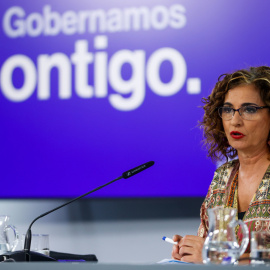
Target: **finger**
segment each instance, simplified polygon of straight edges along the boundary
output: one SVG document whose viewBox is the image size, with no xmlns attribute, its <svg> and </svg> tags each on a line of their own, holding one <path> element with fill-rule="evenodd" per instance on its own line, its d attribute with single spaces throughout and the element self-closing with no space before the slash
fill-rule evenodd
<svg viewBox="0 0 270 270">
<path fill-rule="evenodd" d="M 204 242 L 205 239 L 201 237 L 193 235 L 185 235 L 185 237 L 182 237 L 189 240 L 194 241 Z"/>
<path fill-rule="evenodd" d="M 179 249 L 178 245 L 173 245 L 172 252 L 175 253 L 179 254 Z"/>
<path fill-rule="evenodd" d="M 174 256 L 172 253 L 172 259 L 177 260 L 181 260 L 182 257 L 178 254 L 174 254 Z"/>
<path fill-rule="evenodd" d="M 172 252 L 172 256 L 174 256 L 179 254 L 179 247 L 177 245 L 173 245 Z"/>
<path fill-rule="evenodd" d="M 190 237 L 186 236 L 184 237 L 180 240 L 179 244 L 178 244 L 180 248 L 183 246 L 197 247 L 201 247 L 203 244 L 204 243 L 204 239 L 200 237 Z"/>
<path fill-rule="evenodd" d="M 179 251 L 180 256 L 183 257 L 185 255 L 191 255 L 195 253 L 195 252 L 194 248 L 185 246 L 183 247 L 181 247 Z"/>
<path fill-rule="evenodd" d="M 174 240 L 172 241 L 179 242 L 183 237 L 179 235 L 174 235 L 172 239 Z"/>
<path fill-rule="evenodd" d="M 173 246 L 172 253 L 172 258 L 177 260 L 181 260 L 181 257 L 179 253 L 179 249 L 178 246 L 174 245 L 176 246 Z"/>
<path fill-rule="evenodd" d="M 184 247 L 182 246 L 187 246 L 191 247 L 194 246 L 195 242 L 194 244 L 194 241 L 184 238 L 182 238 L 179 242 L 178 244 L 179 248 Z"/>
<path fill-rule="evenodd" d="M 183 238 L 183 240 L 182 238 L 178 245 L 180 249 L 182 246 L 197 247 L 202 246 L 202 243 L 197 241 L 186 239 Z"/>
<path fill-rule="evenodd" d="M 203 263 L 202 257 L 201 256 L 191 255 L 184 255 L 183 257 L 182 255 L 181 261 L 191 263 L 195 263 L 199 264 Z"/>
<path fill-rule="evenodd" d="M 184 255 L 186 256 L 182 256 L 181 261 L 184 262 L 190 263 L 194 263 L 194 260 L 192 255 Z"/>
</svg>

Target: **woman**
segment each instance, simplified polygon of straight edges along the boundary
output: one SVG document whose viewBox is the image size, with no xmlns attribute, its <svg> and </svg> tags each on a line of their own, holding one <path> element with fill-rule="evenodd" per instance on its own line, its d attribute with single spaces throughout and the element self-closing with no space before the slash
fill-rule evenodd
<svg viewBox="0 0 270 270">
<path fill-rule="evenodd" d="M 235 159 L 226 163 L 217 169 L 201 209 L 201 223 L 198 230 L 198 236 L 183 236 L 175 235 L 173 239 L 179 243 L 173 246 L 172 257 L 185 262 L 202 263 L 202 252 L 203 244 L 208 232 L 208 220 L 207 209 L 217 206 L 232 207 L 238 209 L 238 218 L 243 220 L 251 231 L 270 230 L 270 140 L 270 68 L 265 66 L 253 67 L 248 70 L 240 70 L 230 74 L 221 75 L 210 96 L 203 100 L 205 114 L 201 124 L 204 130 L 205 143 L 208 147 L 208 156 L 216 160 L 223 156 L 227 159 Z M 241 243 L 242 237 L 240 229 L 236 234 Z M 249 248 L 243 256 L 248 256 Z"/>
</svg>

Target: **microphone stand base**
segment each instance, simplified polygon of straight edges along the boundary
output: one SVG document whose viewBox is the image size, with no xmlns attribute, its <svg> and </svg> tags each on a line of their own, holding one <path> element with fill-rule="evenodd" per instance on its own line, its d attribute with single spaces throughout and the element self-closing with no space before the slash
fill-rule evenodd
<svg viewBox="0 0 270 270">
<path fill-rule="evenodd" d="M 14 262 L 22 262 L 33 261 L 38 262 L 45 261 L 49 261 L 53 262 L 54 261 L 58 261 L 55 259 L 37 252 L 29 251 L 31 252 L 27 253 L 23 250 L 20 251 L 8 252 L 5 253 L 0 255 L 0 260 L 1 262 L 5 261 L 10 262 L 16 261 Z"/>
</svg>

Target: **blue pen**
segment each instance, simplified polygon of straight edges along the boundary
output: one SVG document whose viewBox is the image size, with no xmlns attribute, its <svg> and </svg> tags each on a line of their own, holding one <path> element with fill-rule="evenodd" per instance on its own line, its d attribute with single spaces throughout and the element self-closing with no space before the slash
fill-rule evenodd
<svg viewBox="0 0 270 270">
<path fill-rule="evenodd" d="M 172 239 L 164 236 L 162 239 L 167 242 L 172 244 L 176 245 L 179 243 L 172 240 Z"/>
</svg>

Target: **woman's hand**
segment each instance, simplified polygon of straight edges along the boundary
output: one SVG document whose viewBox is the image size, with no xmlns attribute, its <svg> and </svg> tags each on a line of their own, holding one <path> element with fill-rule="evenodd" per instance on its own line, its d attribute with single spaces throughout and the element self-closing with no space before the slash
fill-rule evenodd
<svg viewBox="0 0 270 270">
<path fill-rule="evenodd" d="M 183 237 L 176 234 L 173 238 L 174 241 L 178 242 L 178 245 L 174 245 L 173 247 L 172 254 L 172 258 L 178 260 L 185 262 L 197 263 L 201 263 L 203 262 L 202 255 L 202 250 L 205 239 L 200 237 L 191 235 L 187 235 Z"/>
</svg>

